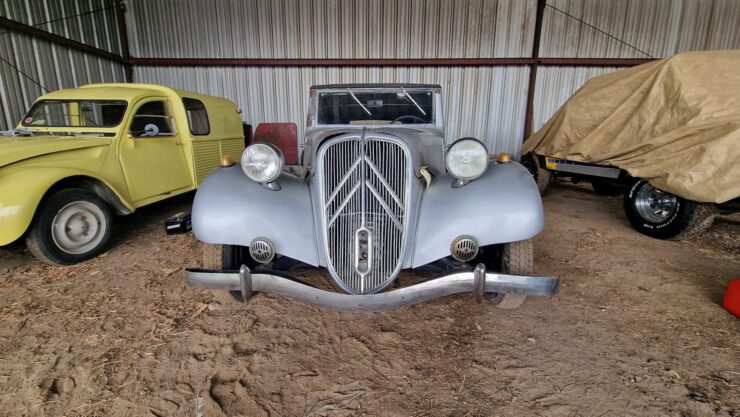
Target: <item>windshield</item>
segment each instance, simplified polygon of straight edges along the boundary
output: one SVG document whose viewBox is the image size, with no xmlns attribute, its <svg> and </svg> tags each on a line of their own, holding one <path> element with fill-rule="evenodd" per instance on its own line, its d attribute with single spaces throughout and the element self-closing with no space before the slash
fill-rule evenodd
<svg viewBox="0 0 740 417">
<path fill-rule="evenodd" d="M 434 124 L 434 92 L 430 90 L 410 90 L 401 88 L 392 90 L 375 90 L 347 89 L 343 91 L 320 92 L 318 99 L 318 124 L 325 125 L 370 124 Z"/>
<path fill-rule="evenodd" d="M 43 100 L 34 104 L 22 122 L 22 126 L 33 127 L 114 127 L 120 124 L 126 110 L 127 101 L 101 100 Z"/>
</svg>

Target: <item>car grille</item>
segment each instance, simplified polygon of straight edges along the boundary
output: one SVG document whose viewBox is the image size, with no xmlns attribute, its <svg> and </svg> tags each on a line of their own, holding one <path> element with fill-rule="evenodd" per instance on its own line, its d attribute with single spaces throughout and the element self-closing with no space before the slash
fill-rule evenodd
<svg viewBox="0 0 740 417">
<path fill-rule="evenodd" d="M 406 148 L 397 142 L 384 138 L 367 136 L 363 135 L 345 136 L 326 144 L 319 154 L 319 170 L 323 208 L 323 222 L 329 271 L 341 287 L 351 293 L 362 294 L 371 293 L 382 289 L 394 279 L 400 271 L 405 240 L 407 202 L 410 177 L 408 172 L 409 158 Z"/>
</svg>

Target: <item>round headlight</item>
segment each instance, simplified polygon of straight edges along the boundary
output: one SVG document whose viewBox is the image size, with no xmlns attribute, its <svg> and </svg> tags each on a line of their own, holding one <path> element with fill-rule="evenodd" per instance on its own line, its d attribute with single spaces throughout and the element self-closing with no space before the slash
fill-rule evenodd
<svg viewBox="0 0 740 417">
<path fill-rule="evenodd" d="M 279 149 L 269 144 L 261 143 L 256 143 L 247 147 L 244 152 L 241 159 L 241 166 L 245 174 L 251 179 L 260 183 L 268 183 L 274 181 L 280 176 L 283 166 L 284 160 L 282 154 Z"/>
<path fill-rule="evenodd" d="M 471 181 L 481 176 L 485 171 L 488 165 L 488 153 L 484 145 L 478 140 L 471 138 L 463 138 L 453 143 L 448 150 L 445 158 L 446 168 L 448 172 L 458 179 L 464 181 Z"/>
</svg>

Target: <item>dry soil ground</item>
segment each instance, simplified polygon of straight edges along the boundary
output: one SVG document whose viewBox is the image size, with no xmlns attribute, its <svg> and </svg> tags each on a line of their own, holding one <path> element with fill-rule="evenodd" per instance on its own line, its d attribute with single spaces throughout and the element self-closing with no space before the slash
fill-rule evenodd
<svg viewBox="0 0 740 417">
<path fill-rule="evenodd" d="M 536 272 L 562 277 L 560 296 L 528 300 L 518 311 L 501 311 L 474 303 L 472 295 L 462 295 L 380 314 L 353 314 L 328 311 L 261 294 L 244 305 L 221 293 L 186 288 L 182 268 L 197 262 L 198 248 L 192 236 L 165 237 L 162 222 L 166 217 L 189 206 L 189 197 L 152 207 L 120 220 L 111 249 L 103 256 L 75 267 L 53 268 L 37 262 L 18 246 L 0 255 L 0 416 L 196 416 L 196 403 L 202 403 L 202 416 L 504 416 L 740 416 L 740 322 L 717 305 L 729 279 L 740 276 L 740 225 L 735 217 L 717 222 L 707 235 L 697 240 L 677 242 L 652 240 L 633 231 L 623 218 L 620 199 L 600 197 L 581 187 L 557 186 L 545 199 L 547 229 L 535 240 Z M 307 272 L 303 278 L 322 280 L 323 273 Z"/>
</svg>

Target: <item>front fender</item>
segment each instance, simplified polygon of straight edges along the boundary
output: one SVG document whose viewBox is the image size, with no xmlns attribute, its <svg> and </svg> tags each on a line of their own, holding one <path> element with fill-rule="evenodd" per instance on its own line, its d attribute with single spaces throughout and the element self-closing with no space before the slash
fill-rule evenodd
<svg viewBox="0 0 740 417">
<path fill-rule="evenodd" d="M 469 235 L 476 239 L 480 246 L 525 240 L 537 235 L 544 228 L 544 217 L 540 194 L 530 173 L 518 163 L 512 162 L 504 164 L 491 164 L 484 175 L 462 187 L 451 188 L 454 178 L 448 174 L 436 177 L 429 188 L 423 193 L 416 236 L 416 243 L 412 260 L 412 267 L 417 267 L 450 255 L 450 246 L 454 239 L 462 235 Z"/>
<path fill-rule="evenodd" d="M 246 177 L 239 166 L 218 169 L 206 177 L 197 192 L 194 200 L 191 218 L 193 232 L 198 239 L 206 243 L 248 246 L 257 237 L 267 238 L 274 244 L 276 252 L 314 266 L 318 265 L 310 195 L 308 184 L 303 180 L 283 175 L 277 180 L 283 189 L 276 191 L 269 190 Z"/>
<path fill-rule="evenodd" d="M 21 237 L 29 227 L 39 204 L 46 193 L 55 183 L 72 176 L 82 176 L 100 180 L 88 172 L 66 168 L 50 167 L 24 167 L 7 174 L 0 175 L 0 246 L 9 244 Z"/>
</svg>

